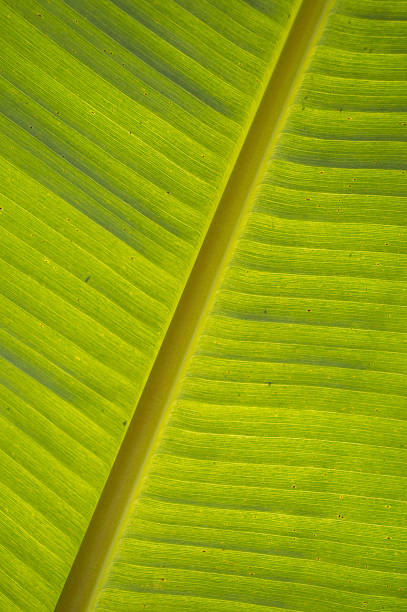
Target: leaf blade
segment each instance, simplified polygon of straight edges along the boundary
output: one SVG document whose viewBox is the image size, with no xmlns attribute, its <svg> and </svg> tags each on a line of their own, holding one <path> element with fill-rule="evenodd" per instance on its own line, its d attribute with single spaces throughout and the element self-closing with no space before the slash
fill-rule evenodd
<svg viewBox="0 0 407 612">
<path fill-rule="evenodd" d="M 205 597 L 230 610 L 237 606 L 281 607 L 298 610 L 405 609 L 405 566 L 398 563 L 405 554 L 405 376 L 394 362 L 382 371 L 375 360 L 384 361 L 392 355 L 403 363 L 406 317 L 404 293 L 403 224 L 405 179 L 396 156 L 390 163 L 385 147 L 367 148 L 364 141 L 375 141 L 381 127 L 372 121 L 364 123 L 364 139 L 352 138 L 352 128 L 343 128 L 343 111 L 351 117 L 354 109 L 383 116 L 389 141 L 401 131 L 392 123 L 397 97 L 404 85 L 393 80 L 392 50 L 400 49 L 397 35 L 379 67 L 387 75 L 386 88 L 363 83 L 359 94 L 359 47 L 344 35 L 343 5 L 352 16 L 349 3 L 337 2 L 269 165 L 264 181 L 258 187 L 247 221 L 194 351 L 190 356 L 172 406 L 170 419 L 156 449 L 100 592 L 95 609 L 108 610 L 118 606 L 172 606 L 175 598 L 180 610 Z M 327 80 L 317 50 L 330 43 L 334 49 L 348 45 L 356 66 L 353 80 L 342 78 L 340 62 L 326 91 Z M 375 38 L 379 25 L 370 21 L 367 9 L 357 42 L 361 47 Z M 306 122 L 308 138 L 317 132 L 305 155 L 302 134 Z M 349 169 L 331 161 L 339 150 L 349 162 Z M 331 132 L 348 137 L 333 142 Z"/>
<path fill-rule="evenodd" d="M 15 456 L 21 465 L 21 481 L 7 491 L 1 533 L 16 567 L 26 568 L 5 580 L 4 596 L 16 610 L 30 600 L 33 609 L 51 609 L 57 600 L 189 272 L 262 93 L 293 15 L 286 13 L 277 25 L 252 7 L 245 10 L 264 26 L 261 34 L 248 35 L 244 46 L 239 47 L 242 28 L 236 25 L 236 38 L 233 42 L 175 3 L 163 13 L 160 27 L 154 22 L 161 5 L 104 2 L 96 9 L 92 3 L 23 1 L 0 3 L 3 43 L 1 136 L 4 152 L 0 162 L 2 205 L 2 307 L 5 314 L 1 346 L 2 370 L 4 460 L 10 471 Z M 174 40 L 174 14 L 182 17 L 193 33 L 202 30 L 208 40 L 200 42 L 187 30 L 177 29 L 178 40 Z M 59 503 L 74 508 L 74 513 L 56 510 Z M 50 560 L 55 557 L 56 570 L 50 571 Z M 284 2 L 288 6 L 298 7 L 299 2 Z M 208 7 L 208 16 L 219 11 Z M 33 493 L 41 490 L 41 500 Z"/>
</svg>

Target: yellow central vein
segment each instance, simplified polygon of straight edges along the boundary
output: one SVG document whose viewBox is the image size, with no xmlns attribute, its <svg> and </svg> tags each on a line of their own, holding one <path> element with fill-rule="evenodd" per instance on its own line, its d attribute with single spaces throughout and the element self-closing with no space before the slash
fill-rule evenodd
<svg viewBox="0 0 407 612">
<path fill-rule="evenodd" d="M 234 245 L 245 223 L 257 187 L 264 177 L 267 164 L 311 57 L 312 49 L 324 26 L 334 0 L 304 0 L 293 24 L 226 187 L 157 358 L 126 434 L 115 462 L 57 605 L 54 612 L 80 612 L 94 609 L 98 593 L 106 577 L 120 537 L 130 515 L 170 414 L 170 407 L 180 388 L 180 384 L 194 350 L 232 254 Z"/>
</svg>

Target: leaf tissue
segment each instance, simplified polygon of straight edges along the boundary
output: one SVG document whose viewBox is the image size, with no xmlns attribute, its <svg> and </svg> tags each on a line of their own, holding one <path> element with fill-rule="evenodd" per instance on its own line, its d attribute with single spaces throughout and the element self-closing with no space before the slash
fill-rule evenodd
<svg viewBox="0 0 407 612">
<path fill-rule="evenodd" d="M 0 0 L 1 63 L 0 72 L 0 359 L 0 609 L 5 611 L 254 612 L 285 609 L 292 612 L 407 611 L 407 227 L 407 0 Z"/>
</svg>

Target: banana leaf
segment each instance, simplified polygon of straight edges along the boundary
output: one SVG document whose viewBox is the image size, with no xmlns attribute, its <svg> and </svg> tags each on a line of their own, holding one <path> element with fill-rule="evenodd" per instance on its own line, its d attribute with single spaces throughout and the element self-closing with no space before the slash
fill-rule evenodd
<svg viewBox="0 0 407 612">
<path fill-rule="evenodd" d="M 0 608 L 6 610 L 214 611 L 288 610 L 292 611 L 407 610 L 406 376 L 407 372 L 406 242 L 407 148 L 407 1 L 305 2 L 290 0 L 66 0 L 1 0 L 2 63 L 0 76 L 1 198 L 1 409 Z"/>
</svg>

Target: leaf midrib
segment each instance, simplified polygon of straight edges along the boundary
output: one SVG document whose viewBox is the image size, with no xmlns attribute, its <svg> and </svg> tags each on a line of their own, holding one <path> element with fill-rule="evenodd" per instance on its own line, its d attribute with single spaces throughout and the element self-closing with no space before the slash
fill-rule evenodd
<svg viewBox="0 0 407 612">
<path fill-rule="evenodd" d="M 170 408 L 190 358 L 196 347 L 203 324 L 212 307 L 216 293 L 251 205 L 254 194 L 266 171 L 266 166 L 310 59 L 313 46 L 324 26 L 334 0 L 304 0 L 289 32 L 259 106 L 223 192 L 222 197 L 205 238 L 134 414 L 55 610 L 57 612 L 80 612 L 94 609 L 98 591 L 109 568 L 116 544 L 130 514 L 145 476 L 149 470 L 152 457 L 170 415 Z"/>
</svg>

